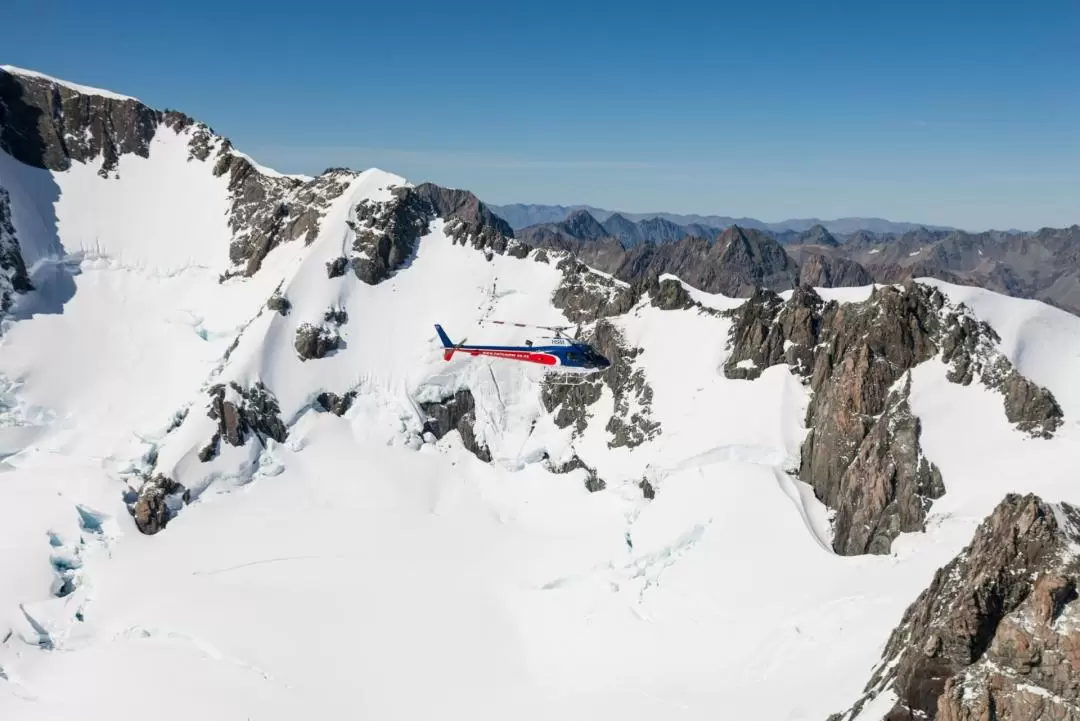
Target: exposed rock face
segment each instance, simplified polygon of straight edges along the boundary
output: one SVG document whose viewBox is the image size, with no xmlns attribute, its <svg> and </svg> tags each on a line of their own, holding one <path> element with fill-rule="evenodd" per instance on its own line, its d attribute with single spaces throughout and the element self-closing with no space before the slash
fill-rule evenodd
<svg viewBox="0 0 1080 721">
<path fill-rule="evenodd" d="M 633 362 L 644 350 L 629 346 L 612 323 L 600 320 L 584 339 L 612 363 L 606 370 L 589 375 L 571 379 L 546 378 L 543 385 L 541 399 L 546 411 L 555 414 L 554 422 L 560 427 L 575 426 L 575 433 L 583 433 L 592 415 L 589 408 L 601 398 L 603 385 L 607 385 L 614 397 L 614 411 L 604 426 L 611 436 L 608 447 L 634 447 L 657 436 L 661 431 L 659 424 L 651 419 L 651 406 L 653 392 L 645 377 L 643 369 L 635 368 Z"/>
<path fill-rule="evenodd" d="M 169 497 L 186 504 L 189 500 L 189 494 L 182 485 L 160 474 L 147 480 L 142 484 L 135 502 L 130 509 L 138 530 L 146 535 L 152 535 L 165 528 L 167 524 L 175 515 L 175 511 L 170 508 Z"/>
<path fill-rule="evenodd" d="M 697 305 L 681 282 L 670 278 L 648 284 L 647 289 L 653 306 L 663 310 L 674 310 L 687 309 Z"/>
<path fill-rule="evenodd" d="M 320 221 L 331 201 L 340 196 L 356 175 L 348 171 L 334 171 L 307 182 L 294 178 L 262 175 L 246 158 L 231 153 L 231 145 L 225 140 L 220 147 L 213 172 L 217 176 L 228 175 L 231 204 L 229 223 L 235 237 L 228 252 L 234 268 L 225 276 L 239 275 L 251 276 L 258 271 L 265 256 L 281 243 L 302 239 L 307 243 L 313 242 L 318 232 Z"/>
<path fill-rule="evenodd" d="M 552 463 L 549 459 L 545 459 L 546 465 L 550 472 L 556 474 L 563 474 L 572 472 L 579 469 L 586 470 L 585 487 L 591 494 L 606 489 L 606 483 L 603 479 L 599 478 L 595 469 L 589 466 L 575 453 L 569 460 L 559 464 Z"/>
<path fill-rule="evenodd" d="M 326 264 L 328 277 L 331 279 L 343 276 L 349 265 L 349 261 L 347 257 L 341 256 Z"/>
<path fill-rule="evenodd" d="M 572 212 L 563 220 L 557 223 L 541 224 L 521 229 L 517 234 L 519 238 L 534 245 L 541 244 L 551 247 L 560 247 L 556 244 L 569 240 L 580 241 L 593 241 L 613 235 L 586 210 L 580 209 Z"/>
<path fill-rule="evenodd" d="M 428 182 L 415 187 L 414 194 L 428 206 L 432 217 L 440 217 L 447 221 L 447 232 L 456 242 L 478 248 L 487 248 L 497 253 L 507 252 L 523 258 L 528 252 L 529 246 L 509 241 L 515 236 L 512 228 L 501 218 L 495 214 L 470 191 L 443 188 Z"/>
<path fill-rule="evenodd" d="M 344 415 L 351 407 L 354 400 L 357 394 L 355 391 L 349 391 L 343 396 L 330 392 L 324 392 L 319 394 L 317 398 L 317 402 L 324 412 L 330 412 L 338 416 Z"/>
<path fill-rule="evenodd" d="M 148 158 L 152 140 L 158 132 L 189 133 L 189 161 L 213 161 L 212 174 L 227 177 L 231 202 L 229 222 L 234 238 L 229 250 L 232 267 L 223 277 L 255 274 L 268 252 L 281 243 L 301 238 L 310 243 L 314 239 L 322 216 L 331 200 L 341 195 L 356 173 L 334 169 L 312 180 L 263 175 L 248 159 L 234 153 L 230 142 L 181 112 L 155 110 L 134 99 L 88 94 L 44 78 L 0 71 L 0 148 L 25 164 L 54 171 L 66 171 L 73 162 L 88 163 L 101 159 L 100 176 L 115 177 L 120 156 L 129 153 Z"/>
<path fill-rule="evenodd" d="M 275 292 L 268 300 L 266 304 L 267 309 L 278 313 L 283 316 L 287 316 L 291 308 L 291 302 L 285 297 Z"/>
<path fill-rule="evenodd" d="M 921 530 L 930 501 L 944 492 L 939 471 L 923 457 L 919 444 L 919 425 L 908 404 L 909 383 L 898 384 L 909 369 L 939 354 L 950 365 L 949 380 L 969 384 L 974 378 L 1003 394 L 1008 419 L 1033 436 L 1048 437 L 1061 424 L 1062 412 L 1051 394 L 1022 377 L 996 347 L 998 337 L 989 326 L 974 319 L 964 306 L 952 307 L 937 289 L 910 283 L 899 289 L 892 286 L 876 289 L 864 303 L 825 303 L 812 289 L 799 287 L 786 303 L 771 292 L 758 290 L 744 305 L 732 312 L 731 351 L 724 373 L 733 378 L 755 378 L 767 367 L 785 362 L 810 385 L 813 392 L 807 414 L 808 433 L 803 445 L 800 474 L 826 505 L 837 510 L 834 528 L 834 549 L 841 554 L 886 553 L 899 532 Z"/>
<path fill-rule="evenodd" d="M 946 326 L 941 340 L 942 360 L 952 365 L 947 378 L 953 382 L 968 386 L 974 378 L 979 378 L 983 384 L 1003 394 L 1006 417 L 1021 429 L 1033 435 L 1049 438 L 1062 423 L 1063 413 L 1052 394 L 1021 375 L 1005 357 L 995 350 L 1001 339 L 991 326 L 968 315 L 962 307 L 946 317 Z"/>
<path fill-rule="evenodd" d="M 86 163 L 102 157 L 103 161 L 99 174 L 107 178 L 116 168 L 119 157 L 127 152 L 148 158 L 150 143 L 158 126 L 165 120 L 165 114 L 152 110 L 136 100 L 83 94 L 71 88 L 44 78 L 9 73 L 0 69 L 0 149 L 27 165 L 57 171 L 69 170 L 73 161 Z"/>
<path fill-rule="evenodd" d="M 825 255 L 818 253 L 803 253 L 799 259 L 799 273 L 798 284 L 810 287 L 854 287 L 868 285 L 874 282 L 873 276 L 862 266 L 855 262 L 842 257 Z"/>
<path fill-rule="evenodd" d="M 302 360 L 321 359 L 340 346 L 341 338 L 335 330 L 321 326 L 317 326 L 309 323 L 304 323 L 297 328 L 294 346 L 297 353 Z"/>
<path fill-rule="evenodd" d="M 490 462 L 492 457 L 487 447 L 475 437 L 474 428 L 476 417 L 474 397 L 469 389 L 461 389 L 448 398 L 435 402 L 424 402 L 419 405 L 426 416 L 424 432 L 429 432 L 437 439 L 454 430 L 458 431 L 464 446 L 479 459 L 484 462 Z"/>
<path fill-rule="evenodd" d="M 13 302 L 13 295 L 17 293 L 25 293 L 33 290 L 11 218 L 10 197 L 6 189 L 0 186 L 0 317 L 9 310 Z"/>
<path fill-rule="evenodd" d="M 630 310 L 637 301 L 637 295 L 631 287 L 594 272 L 585 265 L 572 258 L 565 258 L 558 263 L 556 267 L 563 272 L 563 279 L 551 298 L 553 305 L 563 311 L 567 318 L 576 323 L 587 323 L 603 318 L 622 314 Z"/>
<path fill-rule="evenodd" d="M 355 235 L 351 265 L 356 276 L 364 282 L 373 285 L 385 280 L 394 271 L 401 267 L 414 253 L 417 242 L 427 229 L 432 218 L 430 206 L 418 196 L 412 188 L 396 188 L 393 192 L 393 199 L 385 204 L 365 200 L 355 207 L 355 219 L 349 222 Z"/>
<path fill-rule="evenodd" d="M 324 321 L 339 326 L 344 325 L 348 320 L 348 312 L 342 307 L 335 308 L 331 306 L 324 314 Z"/>
<path fill-rule="evenodd" d="M 945 489 L 939 469 L 923 456 L 919 445 L 920 421 L 912 414 L 909 403 L 910 379 L 908 375 L 902 387 L 891 392 L 885 403 L 885 409 L 859 444 L 855 457 L 841 474 L 834 500 L 837 511 L 834 521 L 834 548 L 844 555 L 855 555 L 863 553 L 888 554 L 893 540 L 901 533 L 922 531 L 931 502 L 944 494 Z"/>
<path fill-rule="evenodd" d="M 736 297 L 748 297 L 758 286 L 777 291 L 793 288 L 799 279 L 796 263 L 773 238 L 762 232 L 730 226 L 713 242 L 702 238 L 688 237 L 678 241 L 659 245 L 648 243 L 626 248 L 616 244 L 589 243 L 573 249 L 581 260 L 624 281 L 634 284 L 665 274 L 675 275 L 693 287 L 706 291 Z"/>
<path fill-rule="evenodd" d="M 1080 572 L 1080 509 L 1064 504 L 1053 506 L 1032 495 L 1009 494 L 978 528 L 970 546 L 935 574 L 931 584 L 908 609 L 886 645 L 882 661 L 865 689 L 865 695 L 850 710 L 831 719 L 850 721 L 867 702 L 888 689 L 899 698 L 885 717 L 889 721 L 924 719 L 943 721 L 1012 721 L 1046 719 L 1077 721 L 1080 715 L 1080 609 L 1076 587 Z"/>
<path fill-rule="evenodd" d="M 218 455 L 221 441 L 237 447 L 244 446 L 253 434 L 263 445 L 268 437 L 281 443 L 287 439 L 288 431 L 280 416 L 280 408 L 274 395 L 260 382 L 245 390 L 235 382 L 228 385 L 215 385 L 209 390 L 210 402 L 207 416 L 218 423 L 218 427 L 210 442 L 199 453 L 200 461 L 207 462 Z"/>
</svg>

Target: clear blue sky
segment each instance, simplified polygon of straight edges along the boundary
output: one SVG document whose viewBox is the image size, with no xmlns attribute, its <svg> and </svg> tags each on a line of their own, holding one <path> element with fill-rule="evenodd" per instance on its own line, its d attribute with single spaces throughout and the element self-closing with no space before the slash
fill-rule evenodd
<svg viewBox="0 0 1080 721">
<path fill-rule="evenodd" d="M 622 210 L 714 213 L 771 219 L 864 215 L 980 229 L 1080 224 L 1080 1 L 935 0 L 679 2 L 445 2 L 217 1 L 149 2 L 5 0 L 0 61 L 137 96 L 153 106 L 184 109 L 266 164 L 287 172 L 318 172 L 327 166 L 382 167 L 410 178 L 469 188 L 490 202 L 585 203 Z"/>
</svg>

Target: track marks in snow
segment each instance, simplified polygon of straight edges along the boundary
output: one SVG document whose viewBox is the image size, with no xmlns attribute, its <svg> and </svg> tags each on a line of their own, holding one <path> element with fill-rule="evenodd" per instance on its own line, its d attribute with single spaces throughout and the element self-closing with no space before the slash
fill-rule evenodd
<svg viewBox="0 0 1080 721">
<path fill-rule="evenodd" d="M 191 646 L 205 657 L 211 660 L 226 663 L 258 676 L 267 681 L 279 684 L 285 688 L 289 688 L 290 684 L 278 680 L 268 672 L 253 664 L 242 659 L 225 654 L 208 642 L 194 636 L 181 632 L 167 629 L 149 628 L 139 625 L 135 625 L 118 634 L 114 641 L 139 642 L 147 641 L 168 643 Z"/>
<path fill-rule="evenodd" d="M 305 555 L 301 556 L 282 557 L 257 560 L 216 569 L 201 571 L 193 571 L 191 575 L 200 576 L 213 576 L 256 566 L 291 562 L 329 560 L 355 560 L 348 556 L 324 555 Z"/>
</svg>

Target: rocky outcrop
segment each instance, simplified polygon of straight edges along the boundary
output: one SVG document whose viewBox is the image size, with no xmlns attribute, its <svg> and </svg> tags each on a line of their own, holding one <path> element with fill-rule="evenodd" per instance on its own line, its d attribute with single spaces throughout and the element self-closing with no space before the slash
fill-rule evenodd
<svg viewBox="0 0 1080 721">
<path fill-rule="evenodd" d="M 343 276 L 349 266 L 349 259 L 343 256 L 340 256 L 326 263 L 328 278 L 332 279 Z"/>
<path fill-rule="evenodd" d="M 641 245 L 628 250 L 618 267 L 612 271 L 617 278 L 633 283 L 667 273 L 676 276 L 693 287 L 712 293 L 720 293 L 733 297 L 748 297 L 758 287 L 779 291 L 789 289 L 797 285 L 798 273 L 796 264 L 775 239 L 762 232 L 731 225 L 713 242 L 698 238 L 688 238 L 661 246 Z"/>
<path fill-rule="evenodd" d="M 160 474 L 144 481 L 133 504 L 128 507 L 139 531 L 147 535 L 152 535 L 164 529 L 169 521 L 176 515 L 176 507 L 180 504 L 187 503 L 190 497 L 188 491 L 180 484 Z"/>
<path fill-rule="evenodd" d="M 998 337 L 988 325 L 978 322 L 964 306 L 952 306 L 938 290 L 911 282 L 900 288 L 891 286 L 875 289 L 864 303 L 826 303 L 810 288 L 798 287 L 786 303 L 769 291 L 758 290 L 743 306 L 731 312 L 730 355 L 724 366 L 727 377 L 753 379 L 770 366 L 786 362 L 813 390 L 806 417 L 808 432 L 801 450 L 800 476 L 826 505 L 835 510 L 833 549 L 842 554 L 886 553 L 898 532 L 921 530 L 930 502 L 944 491 L 939 471 L 923 456 L 919 443 L 919 425 L 908 404 L 909 380 L 904 377 L 911 368 L 938 355 L 950 366 L 949 379 L 960 384 L 977 381 L 1002 393 L 1008 419 L 1033 437 L 1049 437 L 1061 423 L 1062 413 L 1051 393 L 1022 377 L 997 347 Z"/>
<path fill-rule="evenodd" d="M 866 686 L 865 695 L 848 711 L 830 717 L 834 721 L 852 721 L 869 700 L 889 691 L 897 700 L 884 717 L 887 721 L 961 721 L 1080 720 L 1080 605 L 1076 589 L 1080 572 L 1080 509 L 1067 504 L 1051 505 L 1034 496 L 1009 494 L 978 528 L 970 545 L 935 575 L 933 580 L 908 609 L 887 642 L 881 663 Z"/>
<path fill-rule="evenodd" d="M 355 236 L 352 246 L 351 267 L 358 278 L 367 284 L 374 285 L 388 278 L 390 274 L 405 264 L 415 251 L 417 242 L 426 231 L 433 217 L 430 206 L 418 196 L 412 188 L 394 188 L 392 200 L 382 203 L 366 200 L 358 203 L 354 211 L 354 218 L 348 222 Z"/>
<path fill-rule="evenodd" d="M 321 359 L 340 347 L 341 339 L 338 333 L 333 329 L 308 323 L 303 323 L 297 328 L 294 347 L 301 360 Z"/>
<path fill-rule="evenodd" d="M 251 276 L 257 272 L 267 254 L 282 243 L 302 239 L 307 243 L 313 242 L 318 232 L 321 219 L 330 203 L 342 194 L 357 174 L 347 171 L 334 171 L 307 182 L 293 177 L 264 175 L 246 158 L 232 152 L 230 143 L 226 140 L 221 144 L 213 171 L 216 176 L 227 176 L 231 203 L 229 221 L 234 238 L 228 251 L 233 268 L 225 274 L 225 278 L 236 275 Z"/>
<path fill-rule="evenodd" d="M 606 482 L 599 477 L 595 469 L 589 466 L 575 453 L 567 461 L 560 463 L 552 463 L 545 453 L 544 462 L 546 467 L 551 473 L 558 474 L 566 474 L 580 469 L 586 471 L 585 480 L 585 488 L 591 493 L 599 492 L 606 488 Z"/>
<path fill-rule="evenodd" d="M 425 183 L 416 187 L 412 193 L 430 208 L 430 216 L 442 218 L 447 222 L 447 232 L 455 242 L 479 249 L 489 249 L 496 253 L 508 253 L 521 257 L 527 254 L 529 246 L 511 241 L 514 237 L 513 229 L 500 217 L 495 214 L 470 191 L 444 188 L 430 183 Z"/>
<path fill-rule="evenodd" d="M 339 327 L 347 323 L 348 319 L 348 314 L 344 307 L 332 307 L 324 312 L 324 321 Z"/>
<path fill-rule="evenodd" d="M 561 428 L 573 426 L 577 435 L 584 432 L 593 414 L 591 408 L 601 397 L 605 385 L 610 389 L 614 400 L 614 410 L 604 427 L 610 435 L 609 447 L 634 447 L 654 438 L 661 433 L 660 425 L 650 417 L 653 392 L 642 369 L 634 366 L 634 360 L 643 353 L 643 349 L 629 346 L 614 325 L 602 319 L 583 339 L 609 360 L 612 364 L 603 371 L 584 376 L 565 379 L 554 376 L 545 378 L 541 392 L 541 399 L 546 411 L 554 414 L 554 422 Z"/>
<path fill-rule="evenodd" d="M 267 309 L 273 312 L 277 312 L 282 316 L 287 316 L 291 308 L 291 302 L 285 297 L 276 292 L 268 299 L 266 305 Z"/>
<path fill-rule="evenodd" d="M 214 385 L 209 391 L 210 401 L 207 416 L 217 422 L 217 429 L 209 443 L 199 453 L 200 460 L 204 462 L 210 461 L 218 455 L 222 441 L 236 447 L 243 447 L 253 435 L 264 446 L 268 437 L 280 443 L 287 439 L 288 431 L 280 416 L 280 408 L 274 395 L 260 382 L 246 389 L 235 383 Z"/>
<path fill-rule="evenodd" d="M 1033 435 L 1049 438 L 1063 423 L 1063 412 L 1050 391 L 1038 386 L 1020 374 L 1006 357 L 996 350 L 1001 338 L 990 325 L 974 318 L 961 306 L 947 316 L 941 340 L 942 360 L 950 364 L 948 380 L 968 386 L 976 377 L 986 386 L 1002 394 L 1007 418 L 1021 429 Z"/>
<path fill-rule="evenodd" d="M 691 308 L 698 305 L 691 297 L 685 286 L 679 281 L 668 277 L 663 280 L 656 280 L 647 284 L 647 290 L 652 305 L 663 310 L 678 310 Z"/>
<path fill-rule="evenodd" d="M 847 258 L 816 253 L 803 253 L 796 256 L 799 263 L 798 285 L 813 287 L 855 287 L 869 285 L 874 282 L 874 277 L 863 266 Z"/>
<path fill-rule="evenodd" d="M 350 391 L 342 395 L 330 392 L 324 392 L 319 394 L 316 401 L 320 409 L 324 412 L 330 412 L 337 416 L 343 416 L 351 407 L 357 395 L 356 391 Z"/>
<path fill-rule="evenodd" d="M 588 323 L 603 318 L 622 314 L 630 310 L 637 301 L 637 295 L 633 288 L 594 271 L 584 264 L 569 256 L 560 261 L 556 267 L 563 273 L 563 278 L 552 297 L 552 304 L 563 312 L 568 319 L 575 323 Z"/>
<path fill-rule="evenodd" d="M 150 144 L 158 127 L 165 119 L 165 114 L 151 109 L 134 99 L 83 93 L 63 84 L 41 77 L 0 71 L 0 148 L 24 164 L 55 171 L 66 171 L 73 162 L 87 163 L 102 158 L 99 174 L 106 178 L 115 173 L 119 156 L 129 153 L 148 158 Z"/>
<path fill-rule="evenodd" d="M 425 416 L 424 433 L 430 433 L 438 440 L 453 430 L 458 432 L 465 448 L 483 462 L 490 462 L 492 458 L 489 450 L 484 443 L 477 439 L 474 430 L 476 419 L 475 399 L 469 389 L 460 389 L 451 396 L 438 401 L 420 403 L 419 407 Z"/>
<path fill-rule="evenodd" d="M 893 540 L 901 533 L 922 531 L 932 501 L 942 496 L 945 489 L 939 469 L 923 455 L 919 443 L 920 421 L 911 411 L 909 401 L 911 381 L 908 374 L 900 387 L 891 392 L 885 402 L 885 408 L 860 443 L 853 459 L 841 473 L 833 501 L 836 512 L 833 522 L 835 551 L 845 555 L 871 554 L 889 554 Z"/>
<path fill-rule="evenodd" d="M 11 215 L 10 196 L 7 190 L 0 186 L 0 318 L 8 312 L 14 300 L 14 295 L 28 292 L 33 290 L 17 238 Z"/>
</svg>

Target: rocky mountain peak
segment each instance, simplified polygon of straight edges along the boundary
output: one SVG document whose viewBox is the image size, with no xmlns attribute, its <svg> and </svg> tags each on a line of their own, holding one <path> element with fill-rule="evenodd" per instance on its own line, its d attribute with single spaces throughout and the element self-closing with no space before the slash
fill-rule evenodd
<svg viewBox="0 0 1080 721">
<path fill-rule="evenodd" d="M 586 240 L 594 240 L 606 237 L 608 233 L 602 224 L 598 221 L 585 209 L 580 209 L 571 213 L 563 223 L 569 235 L 575 238 Z"/>
<path fill-rule="evenodd" d="M 907 401 L 911 389 L 907 371 L 936 356 L 949 365 L 948 380 L 965 385 L 977 380 L 1002 395 L 1006 418 L 1031 436 L 1049 438 L 1062 422 L 1062 412 L 1052 394 L 1023 377 L 997 348 L 999 338 L 987 324 L 978 322 L 965 307 L 951 305 L 940 291 L 927 285 L 908 283 L 903 286 L 876 287 L 867 300 L 859 303 L 824 302 L 812 288 L 799 287 L 786 302 L 774 293 L 758 289 L 745 304 L 732 312 L 731 351 L 724 372 L 731 378 L 756 378 L 765 368 L 784 362 L 805 379 L 813 392 L 807 412 L 808 433 L 802 446 L 800 476 L 826 505 L 838 511 L 834 521 L 834 550 L 843 554 L 888 553 L 892 540 L 901 532 L 920 530 L 931 502 L 945 491 L 939 471 L 924 455 L 919 444 L 920 426 Z"/>
<path fill-rule="evenodd" d="M 886 645 L 882 661 L 866 687 L 865 694 L 849 711 L 831 717 L 831 721 L 851 721 L 870 700 L 889 692 L 896 699 L 885 720 L 925 719 L 947 721 L 979 721 L 985 719 L 1080 719 L 1076 698 L 1080 692 L 1080 607 L 1076 588 L 1080 574 L 1080 509 L 1068 504 L 1052 505 L 1035 496 L 1009 494 L 979 526 L 969 546 L 951 562 L 937 571 L 931 583 L 907 610 Z"/>
<path fill-rule="evenodd" d="M 839 241 L 821 224 L 815 224 L 812 227 L 800 234 L 800 242 L 807 244 L 820 245 L 831 247 L 836 247 L 840 245 Z"/>
</svg>

